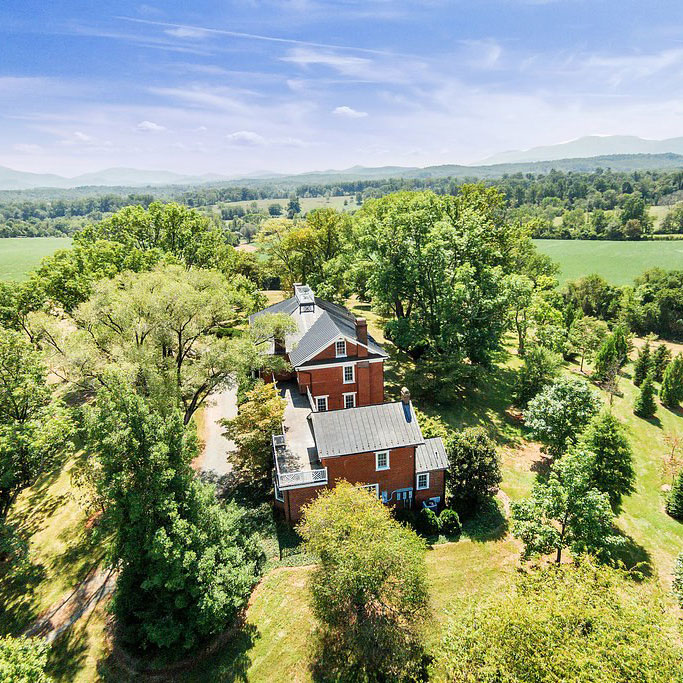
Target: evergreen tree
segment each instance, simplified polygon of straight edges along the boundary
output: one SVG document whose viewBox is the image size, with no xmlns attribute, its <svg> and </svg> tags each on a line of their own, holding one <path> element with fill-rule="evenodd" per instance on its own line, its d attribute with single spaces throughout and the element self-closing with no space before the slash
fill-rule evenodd
<svg viewBox="0 0 683 683">
<path fill-rule="evenodd" d="M 625 330 L 620 324 L 614 330 L 613 335 L 614 341 L 614 345 L 618 360 L 621 367 L 625 365 L 628 360 L 628 356 L 630 348 L 630 342 Z"/>
<path fill-rule="evenodd" d="M 667 366 L 663 374 L 660 396 L 661 402 L 665 405 L 671 407 L 677 407 L 683 399 L 683 356 L 679 353 Z"/>
<path fill-rule="evenodd" d="M 616 366 L 617 368 L 621 365 L 618 352 L 616 347 L 614 335 L 610 335 L 605 339 L 595 355 L 593 376 L 598 380 L 602 381 L 607 377 L 611 369 Z"/>
<path fill-rule="evenodd" d="M 634 365 L 633 381 L 636 386 L 640 386 L 652 368 L 653 362 L 651 355 L 649 342 L 646 342 L 640 351 Z"/>
<path fill-rule="evenodd" d="M 677 475 L 667 500 L 666 507 L 667 513 L 672 517 L 683 522 L 683 469 Z"/>
<path fill-rule="evenodd" d="M 672 355 L 670 349 L 665 344 L 660 343 L 657 347 L 653 355 L 653 369 L 655 381 L 660 382 L 663 380 L 663 375 L 666 368 L 670 363 Z"/>
<path fill-rule="evenodd" d="M 635 473 L 632 463 L 632 449 L 624 426 L 611 412 L 605 411 L 591 421 L 581 440 L 581 446 L 590 451 L 594 456 L 592 483 L 598 490 L 608 494 L 613 512 L 618 512 L 621 506 L 622 496 L 634 492 Z"/>
<path fill-rule="evenodd" d="M 642 384 L 640 393 L 636 399 L 633 411 L 635 415 L 644 418 L 650 418 L 654 416 L 657 408 L 654 398 L 656 392 L 654 386 L 652 379 L 652 375 L 648 375 L 645 379 Z"/>
</svg>

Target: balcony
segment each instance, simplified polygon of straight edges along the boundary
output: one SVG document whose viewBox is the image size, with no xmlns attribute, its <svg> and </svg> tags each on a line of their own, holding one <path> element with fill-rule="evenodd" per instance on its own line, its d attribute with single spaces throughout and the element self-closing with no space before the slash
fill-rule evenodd
<svg viewBox="0 0 683 683">
<path fill-rule="evenodd" d="M 290 450 L 284 433 L 272 435 L 272 443 L 275 465 L 276 482 L 279 489 L 284 490 L 292 488 L 327 484 L 328 480 L 327 468 L 321 467 L 312 467 L 313 463 L 307 458 L 303 460 Z"/>
</svg>

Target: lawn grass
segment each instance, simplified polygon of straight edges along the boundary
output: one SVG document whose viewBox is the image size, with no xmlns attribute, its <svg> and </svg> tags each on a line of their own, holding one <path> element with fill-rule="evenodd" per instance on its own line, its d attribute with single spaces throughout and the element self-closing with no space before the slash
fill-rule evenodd
<svg viewBox="0 0 683 683">
<path fill-rule="evenodd" d="M 631 284 L 634 278 L 642 274 L 645 270 L 656 267 L 667 269 L 683 269 L 683 242 L 679 240 L 609 241 L 603 240 L 564 240 L 540 239 L 534 241 L 539 250 L 549 256 L 560 265 L 559 280 L 561 284 L 594 273 L 601 275 L 611 284 L 616 285 Z"/>
<path fill-rule="evenodd" d="M 71 247 L 72 238 L 42 237 L 35 238 L 0 238 L 0 280 L 5 279 L 19 281 L 26 279 L 29 271 L 37 267 L 42 258 L 53 253 L 58 249 Z"/>
</svg>

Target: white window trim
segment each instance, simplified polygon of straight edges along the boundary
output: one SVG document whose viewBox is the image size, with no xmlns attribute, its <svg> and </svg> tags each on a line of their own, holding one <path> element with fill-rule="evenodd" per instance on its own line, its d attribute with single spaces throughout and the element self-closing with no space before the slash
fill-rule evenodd
<svg viewBox="0 0 683 683">
<path fill-rule="evenodd" d="M 379 488 L 379 484 L 368 484 L 362 485 L 362 484 L 357 486 L 357 488 L 368 490 L 374 490 L 375 494 L 378 499 L 380 498 Z"/>
<path fill-rule="evenodd" d="M 325 396 L 318 396 L 314 397 L 316 409 L 316 412 L 321 412 L 318 407 L 318 401 L 322 399 L 324 399 L 325 403 L 325 412 L 329 411 L 329 399 L 328 401 L 329 396 L 327 395 L 323 395 Z"/>
<path fill-rule="evenodd" d="M 346 357 L 347 355 L 347 347 L 346 345 L 347 343 L 345 339 L 335 340 L 335 357 L 337 358 Z M 338 345 L 341 343 L 345 344 L 344 345 L 344 349 L 343 353 L 339 354 Z"/>
<path fill-rule="evenodd" d="M 342 366 L 342 370 L 343 382 L 345 384 L 351 384 L 355 383 L 355 364 L 347 364 Z M 352 371 L 352 378 L 349 380 L 346 379 L 346 368 L 350 367 Z"/>
<path fill-rule="evenodd" d="M 430 485 L 430 476 L 429 472 L 424 472 L 422 473 L 418 473 L 416 479 L 416 490 L 424 490 L 429 489 Z M 426 486 L 420 486 L 420 477 L 424 477 L 422 476 L 426 476 Z"/>
<path fill-rule="evenodd" d="M 356 392 L 348 392 L 343 394 L 344 408 L 346 409 L 347 408 L 346 403 L 346 397 L 348 396 L 352 396 L 353 398 L 353 406 L 350 406 L 354 408 L 356 407 Z"/>
<path fill-rule="evenodd" d="M 384 451 L 379 451 L 375 453 L 376 471 L 382 471 L 390 469 L 390 453 L 389 449 Z M 386 453 L 386 466 L 379 467 L 379 456 Z"/>
</svg>

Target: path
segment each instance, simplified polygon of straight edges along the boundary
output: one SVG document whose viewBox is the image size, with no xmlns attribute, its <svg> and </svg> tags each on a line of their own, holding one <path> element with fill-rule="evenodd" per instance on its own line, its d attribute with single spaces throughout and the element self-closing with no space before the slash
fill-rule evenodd
<svg viewBox="0 0 683 683">
<path fill-rule="evenodd" d="M 232 468 L 227 459 L 227 453 L 235 448 L 235 443 L 223 436 L 224 429 L 219 421 L 237 416 L 237 391 L 236 386 L 227 388 L 208 398 L 205 405 L 200 436 L 201 440 L 204 444 L 202 455 L 198 460 L 197 467 L 202 472 L 220 478 L 230 473 Z"/>
<path fill-rule="evenodd" d="M 101 600 L 111 594 L 114 588 L 116 578 L 116 574 L 113 569 L 105 570 L 96 569 L 90 572 L 78 586 L 52 606 L 26 631 L 24 635 L 44 638 L 48 643 L 52 643 L 60 634 L 70 627 L 79 619 L 93 610 Z"/>
</svg>

